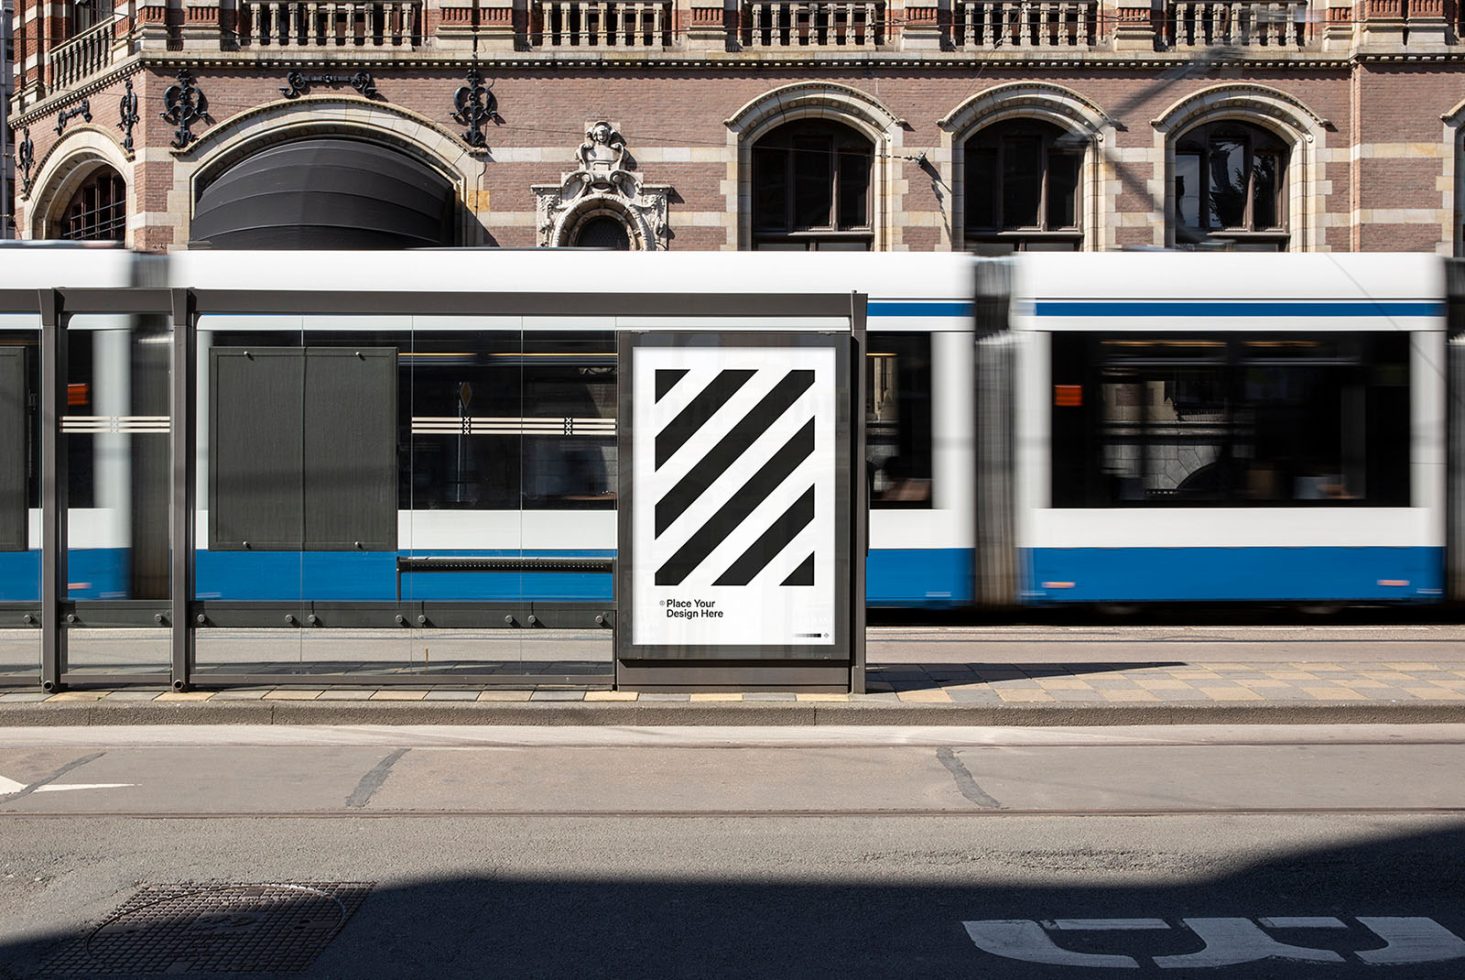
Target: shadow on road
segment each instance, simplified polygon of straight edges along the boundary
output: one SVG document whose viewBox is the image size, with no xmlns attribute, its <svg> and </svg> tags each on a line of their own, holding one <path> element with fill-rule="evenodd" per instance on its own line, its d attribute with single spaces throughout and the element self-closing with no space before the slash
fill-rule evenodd
<svg viewBox="0 0 1465 980">
<path fill-rule="evenodd" d="M 1087 978 L 1097 976 L 1324 978 L 1353 976 L 1456 979 L 1465 974 L 1464 952 L 1465 920 L 1465 825 L 1350 847 L 1273 854 L 1236 874 L 1214 877 L 1146 862 L 1147 851 L 1073 849 L 988 853 L 989 820 L 972 820 L 970 847 L 950 854 L 905 849 L 893 840 L 888 849 L 850 854 L 869 873 L 864 881 L 824 880 L 820 871 L 791 869 L 788 881 L 608 880 L 475 876 L 376 887 L 310 966 L 306 975 L 337 977 L 1019 977 Z M 214 916 L 172 933 L 174 975 L 196 976 L 185 966 L 232 944 L 284 942 L 284 934 L 261 935 L 248 915 Z M 42 976 L 59 951 L 105 947 L 92 930 L 56 933 L 28 943 L 0 943 L 0 969 L 18 977 Z M 1028 964 L 1011 956 L 1046 943 L 1063 955 L 1080 954 L 1076 965 Z M 77 975 L 106 976 L 106 963 L 72 959 Z M 980 950 L 964 923 L 989 947 L 1008 937 L 1008 957 Z M 134 939 L 158 948 L 162 926 L 154 922 Z M 665 831 L 665 821 L 630 824 L 649 835 Z M 922 876 L 947 880 L 938 886 L 910 882 Z M 319 914 L 298 929 L 320 928 Z"/>
</svg>

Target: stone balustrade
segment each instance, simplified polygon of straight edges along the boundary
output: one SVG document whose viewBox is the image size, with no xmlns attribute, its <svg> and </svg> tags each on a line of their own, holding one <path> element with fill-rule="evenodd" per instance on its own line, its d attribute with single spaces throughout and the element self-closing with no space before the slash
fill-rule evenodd
<svg viewBox="0 0 1465 980">
<path fill-rule="evenodd" d="M 1065 48 L 1094 46 L 1103 35 L 1100 25 L 1100 7 L 1097 0 L 957 0 L 953 7 L 952 41 L 959 49 L 1034 48 Z"/>
<path fill-rule="evenodd" d="M 1164 40 L 1168 47 L 1178 49 L 1217 47 L 1268 47 L 1297 49 L 1307 46 L 1313 38 L 1307 3 L 1303 0 L 1282 0 L 1278 2 L 1257 2 L 1253 0 L 1171 0 L 1167 7 Z"/>
<path fill-rule="evenodd" d="M 332 2 L 299 2 L 295 0 L 244 0 L 242 7 L 243 18 L 239 33 L 240 45 L 246 47 L 304 48 L 337 47 L 413 47 L 422 43 L 421 3 L 408 0 L 392 0 L 376 3 Z"/>
<path fill-rule="evenodd" d="M 532 32 L 535 48 L 667 48 L 674 44 L 674 3 L 670 0 L 655 0 L 651 2 L 603 2 L 599 0 L 533 0 L 534 28 Z"/>
<path fill-rule="evenodd" d="M 104 21 L 63 42 L 52 49 L 49 56 L 51 71 L 51 86 L 53 90 L 67 89 L 109 66 L 111 62 L 116 18 L 109 18 Z"/>
<path fill-rule="evenodd" d="M 743 45 L 756 48 L 874 48 L 890 41 L 885 2 L 842 2 L 838 0 L 753 0 L 744 4 L 741 13 L 741 41 Z"/>
</svg>

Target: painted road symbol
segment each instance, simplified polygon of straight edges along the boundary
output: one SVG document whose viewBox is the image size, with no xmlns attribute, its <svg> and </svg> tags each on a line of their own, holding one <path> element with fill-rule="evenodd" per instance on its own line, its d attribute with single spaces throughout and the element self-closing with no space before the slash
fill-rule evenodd
<svg viewBox="0 0 1465 980">
<path fill-rule="evenodd" d="M 1197 952 L 1152 957 L 1155 966 L 1165 970 L 1226 967 L 1269 960 L 1344 965 L 1350 956 L 1365 964 L 1377 966 L 1415 965 L 1465 959 L 1465 941 L 1429 917 L 1357 916 L 1354 920 L 1384 941 L 1385 946 L 1348 954 L 1280 941 L 1266 930 L 1348 930 L 1346 922 L 1331 916 L 1247 918 L 1233 917 L 1179 919 L 1185 929 L 1203 941 L 1204 947 Z M 1138 958 L 1118 952 L 1096 953 L 1066 949 L 1059 941 L 1063 933 L 1127 933 L 1176 929 L 1167 920 L 1157 918 L 1119 918 L 1111 919 L 999 920 L 968 921 L 961 923 L 974 944 L 988 954 L 1024 962 L 1095 969 L 1136 969 L 1142 965 Z M 1115 937 L 1115 945 L 1122 947 L 1121 937 Z"/>
<path fill-rule="evenodd" d="M 33 788 L 29 785 L 0 775 L 0 801 L 7 797 L 21 793 L 29 789 L 33 793 L 46 793 L 101 789 L 127 788 L 137 784 L 105 783 L 90 784 L 70 783 L 43 783 Z"/>
</svg>

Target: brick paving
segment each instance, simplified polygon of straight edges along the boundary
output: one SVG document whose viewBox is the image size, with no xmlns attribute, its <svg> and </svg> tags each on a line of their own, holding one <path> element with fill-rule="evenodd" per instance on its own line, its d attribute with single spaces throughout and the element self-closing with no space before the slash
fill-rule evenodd
<svg viewBox="0 0 1465 980">
<path fill-rule="evenodd" d="M 0 703 L 93 703 L 104 701 L 200 702 L 205 701 L 481 701 L 690 702 L 705 703 L 794 701 L 799 702 L 866 701 L 923 704 L 1031 705 L 1048 704 L 1230 704 L 1402 702 L 1432 703 L 1465 702 L 1465 663 L 1394 661 L 1354 664 L 1302 661 L 1290 663 L 1223 663 L 1154 665 L 1056 664 L 993 665 L 933 664 L 874 665 L 868 672 L 868 694 L 854 695 L 818 693 L 647 693 L 554 687 L 503 689 L 371 687 L 369 677 L 353 688 L 277 687 L 177 693 L 163 690 L 74 690 L 51 695 L 33 691 L 0 693 Z"/>
</svg>

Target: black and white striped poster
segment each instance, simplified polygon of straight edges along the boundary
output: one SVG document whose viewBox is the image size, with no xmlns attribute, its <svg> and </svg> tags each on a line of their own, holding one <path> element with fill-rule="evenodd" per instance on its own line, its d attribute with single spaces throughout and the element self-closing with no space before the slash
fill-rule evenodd
<svg viewBox="0 0 1465 980">
<path fill-rule="evenodd" d="M 640 347 L 634 359 L 632 532 L 635 561 L 631 570 L 632 642 L 639 646 L 831 646 L 835 643 L 836 604 L 837 380 L 834 348 L 763 347 Z"/>
</svg>

